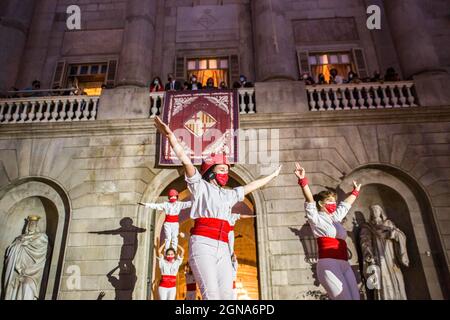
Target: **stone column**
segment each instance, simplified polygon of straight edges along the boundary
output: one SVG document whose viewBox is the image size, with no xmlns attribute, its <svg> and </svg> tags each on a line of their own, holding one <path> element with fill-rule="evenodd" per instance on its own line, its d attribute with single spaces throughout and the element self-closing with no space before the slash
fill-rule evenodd
<svg viewBox="0 0 450 320">
<path fill-rule="evenodd" d="M 126 20 L 125 25 L 122 48 L 120 56 L 117 82 L 118 86 L 132 85 L 142 87 L 150 84 L 152 58 L 155 34 L 156 8 L 156 0 L 129 0 L 127 6 Z"/>
<path fill-rule="evenodd" d="M 42 76 L 46 66 L 46 64 L 42 62 L 45 61 L 48 54 L 48 49 L 58 0 L 41 0 L 36 8 L 34 16 L 31 23 L 31 30 L 34 30 L 29 35 L 21 62 L 21 65 L 17 80 L 17 84 L 20 89 L 30 85 L 33 80 L 41 80 L 41 88 L 48 88 L 52 85 Z"/>
<path fill-rule="evenodd" d="M 252 14 L 254 44 L 255 56 L 256 80 L 257 81 L 298 80 L 299 76 L 298 66 L 294 41 L 292 25 L 285 15 L 284 1 L 276 0 L 252 0 L 251 6 Z"/>
<path fill-rule="evenodd" d="M 149 86 L 151 79 L 152 66 L 155 32 L 156 10 L 157 0 L 128 0 L 124 33 L 121 53 L 119 59 L 119 66 L 116 84 L 118 86 L 112 90 L 104 90 L 100 99 L 100 105 L 97 118 L 100 120 L 144 118 L 148 118 L 150 114 L 150 102 L 148 86 Z"/>
<path fill-rule="evenodd" d="M 430 35 L 428 33 L 425 28 L 426 18 L 417 0 L 402 0 L 388 1 L 384 0 L 384 5 L 388 21 L 403 73 L 405 78 L 413 78 L 416 86 L 416 89 L 420 104 L 424 106 L 433 106 L 450 105 L 450 75 L 442 68 Z"/>
<path fill-rule="evenodd" d="M 0 91 L 9 90 L 10 86 L 15 86 L 21 60 L 24 50 L 36 1 L 32 0 L 4 0 L 2 3 L 2 9 L 0 19 L 0 38 L 1 42 L 0 57 Z"/>
</svg>

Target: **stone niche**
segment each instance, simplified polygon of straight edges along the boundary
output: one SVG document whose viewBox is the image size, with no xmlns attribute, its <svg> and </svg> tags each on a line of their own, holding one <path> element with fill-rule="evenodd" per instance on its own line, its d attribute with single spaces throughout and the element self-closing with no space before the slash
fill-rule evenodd
<svg viewBox="0 0 450 320">
<path fill-rule="evenodd" d="M 206 6 L 184 7 L 177 7 L 177 14 L 176 43 L 213 41 L 231 41 L 239 39 L 239 5 L 224 5 L 222 6 Z"/>
<path fill-rule="evenodd" d="M 296 44 L 324 43 L 337 42 L 359 41 L 359 37 L 355 20 L 353 17 L 345 17 L 341 18 L 325 18 L 317 19 L 297 20 L 293 21 L 294 35 Z"/>
</svg>

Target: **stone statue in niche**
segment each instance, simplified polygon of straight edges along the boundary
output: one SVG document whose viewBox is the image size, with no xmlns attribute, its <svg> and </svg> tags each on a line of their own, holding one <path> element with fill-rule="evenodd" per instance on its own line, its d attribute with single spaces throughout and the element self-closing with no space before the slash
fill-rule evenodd
<svg viewBox="0 0 450 320">
<path fill-rule="evenodd" d="M 362 224 L 360 232 L 360 240 L 361 250 L 364 262 L 364 271 L 367 280 L 366 284 L 369 290 L 373 290 L 374 299 L 379 300 L 407 300 L 403 275 L 400 267 L 409 267 L 409 260 L 406 245 L 406 235 L 399 229 L 395 225 L 387 216 L 383 209 L 380 205 L 374 205 L 370 207 L 370 217 L 369 222 Z"/>
<path fill-rule="evenodd" d="M 46 262 L 48 249 L 48 238 L 45 233 L 41 233 L 38 227 L 40 216 L 28 216 L 25 233 L 16 238 L 6 251 L 5 262 L 5 274 L 3 288 L 5 300 L 38 300 L 43 273 Z"/>
</svg>

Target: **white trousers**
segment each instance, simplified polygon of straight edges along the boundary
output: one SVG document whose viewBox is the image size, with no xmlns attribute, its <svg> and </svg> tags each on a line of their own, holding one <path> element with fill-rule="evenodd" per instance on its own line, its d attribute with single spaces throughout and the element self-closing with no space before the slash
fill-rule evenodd
<svg viewBox="0 0 450 320">
<path fill-rule="evenodd" d="M 347 261 L 335 259 L 319 259 L 317 266 L 317 271 L 318 279 L 327 292 L 330 299 L 333 300 L 360 300 L 360 294 L 355 275 L 349 262 Z"/>
<path fill-rule="evenodd" d="M 159 286 L 158 291 L 160 300 L 175 300 L 176 298 L 176 287 L 171 288 L 167 288 Z"/>
<path fill-rule="evenodd" d="M 179 223 L 171 223 L 165 222 L 163 226 L 165 237 L 165 250 L 167 250 L 172 247 L 176 250 L 177 250 L 178 243 L 179 227 Z"/>
<path fill-rule="evenodd" d="M 187 291 L 186 294 L 186 300 L 196 300 L 196 291 Z"/>
<path fill-rule="evenodd" d="M 224 242 L 201 236 L 194 235 L 190 237 L 189 248 L 189 264 L 193 272 L 201 293 L 203 300 L 233 300 L 233 290 L 232 286 L 233 282 L 232 267 L 228 244 Z"/>
<path fill-rule="evenodd" d="M 230 255 L 231 256 L 233 255 L 234 251 L 235 234 L 234 231 L 230 231 L 228 236 L 229 240 L 229 243 L 228 243 Z"/>
</svg>

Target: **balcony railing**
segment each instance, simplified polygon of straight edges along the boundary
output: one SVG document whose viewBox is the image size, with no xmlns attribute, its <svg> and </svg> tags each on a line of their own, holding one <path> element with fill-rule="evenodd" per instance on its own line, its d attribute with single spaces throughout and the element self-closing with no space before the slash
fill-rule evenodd
<svg viewBox="0 0 450 320">
<path fill-rule="evenodd" d="M 240 111 L 241 114 L 256 114 L 255 93 L 255 88 L 243 88 L 238 90 L 238 95 Z M 153 118 L 156 116 L 161 114 L 162 108 L 164 102 L 165 92 L 151 92 L 150 95 L 150 117 Z"/>
<path fill-rule="evenodd" d="M 91 121 L 96 120 L 98 110 L 99 98 L 98 96 L 51 96 L 47 97 L 23 98 L 0 100 L 0 124 L 27 123 L 60 122 Z"/>
<path fill-rule="evenodd" d="M 325 85 L 307 86 L 307 91 L 310 111 L 352 110 L 359 109 L 379 109 L 400 108 L 417 107 L 418 103 L 414 87 L 414 83 L 412 82 L 397 82 L 375 83 L 348 84 L 336 85 Z"/>
</svg>

